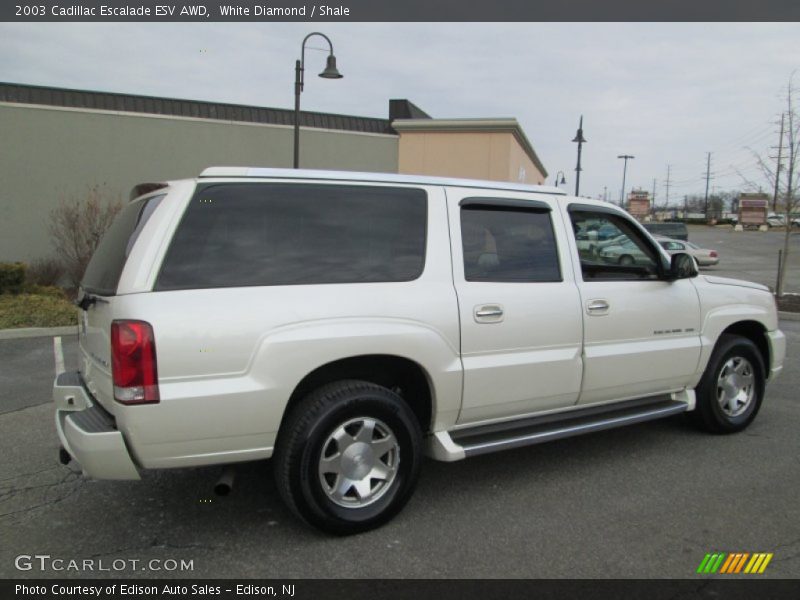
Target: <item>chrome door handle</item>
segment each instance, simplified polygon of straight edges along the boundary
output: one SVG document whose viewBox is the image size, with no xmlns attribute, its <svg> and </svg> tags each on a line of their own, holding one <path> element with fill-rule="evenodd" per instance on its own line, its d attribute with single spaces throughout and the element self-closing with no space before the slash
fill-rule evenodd
<svg viewBox="0 0 800 600">
<path fill-rule="evenodd" d="M 490 305 L 484 305 L 476 306 L 474 310 L 474 317 L 476 322 L 495 323 L 503 320 L 504 311 L 501 305 L 494 304 Z"/>
<path fill-rule="evenodd" d="M 592 300 L 587 303 L 587 311 L 591 313 L 599 313 L 608 311 L 610 307 L 609 303 L 605 300 Z"/>
</svg>

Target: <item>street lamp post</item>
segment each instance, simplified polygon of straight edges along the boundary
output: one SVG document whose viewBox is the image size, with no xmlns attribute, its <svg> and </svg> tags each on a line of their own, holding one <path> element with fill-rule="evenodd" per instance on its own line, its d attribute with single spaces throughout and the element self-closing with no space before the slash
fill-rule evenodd
<svg viewBox="0 0 800 600">
<path fill-rule="evenodd" d="M 296 61 L 295 72 L 295 98 L 294 121 L 294 141 L 293 168 L 299 168 L 299 144 L 300 96 L 304 86 L 304 60 L 305 46 L 308 39 L 313 36 L 320 36 L 328 42 L 330 52 L 327 58 L 326 67 L 319 77 L 330 79 L 339 79 L 343 77 L 338 71 L 336 65 L 336 59 L 333 53 L 333 48 L 331 40 L 324 34 L 317 32 L 313 32 L 304 37 L 301 47 L 301 59 Z"/>
<path fill-rule="evenodd" d="M 565 177 L 563 171 L 559 170 L 556 174 L 554 183 L 555 187 L 557 187 L 561 184 L 562 185 L 566 183 Z M 559 175 L 561 175 L 561 179 L 559 183 Z"/>
<path fill-rule="evenodd" d="M 576 173 L 575 192 L 575 196 L 579 196 L 580 175 L 582 170 L 581 165 L 581 160 L 582 144 L 587 142 L 583 136 L 582 121 L 583 117 L 581 115 L 577 132 L 575 137 L 572 141 L 578 143 L 577 158 L 577 164 L 575 169 Z"/>
<path fill-rule="evenodd" d="M 624 159 L 623 179 L 622 183 L 622 187 L 620 197 L 620 207 L 624 207 L 624 196 L 626 177 L 627 164 L 628 160 L 636 158 L 632 155 L 619 155 L 617 159 Z"/>
</svg>

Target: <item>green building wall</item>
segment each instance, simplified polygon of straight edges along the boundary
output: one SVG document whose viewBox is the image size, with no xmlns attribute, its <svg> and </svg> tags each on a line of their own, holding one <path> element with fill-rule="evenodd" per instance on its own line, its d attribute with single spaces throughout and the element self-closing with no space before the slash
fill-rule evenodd
<svg viewBox="0 0 800 600">
<path fill-rule="evenodd" d="M 136 183 L 195 177 L 207 166 L 235 166 L 292 167 L 292 127 L 142 114 L 0 103 L 0 261 L 28 261 L 52 254 L 48 231 L 49 213 L 61 200 L 84 197 L 89 186 L 100 185 L 113 196 L 125 199 Z M 390 172 L 398 172 L 398 136 L 303 128 L 300 138 L 300 163 L 303 168 Z"/>
</svg>

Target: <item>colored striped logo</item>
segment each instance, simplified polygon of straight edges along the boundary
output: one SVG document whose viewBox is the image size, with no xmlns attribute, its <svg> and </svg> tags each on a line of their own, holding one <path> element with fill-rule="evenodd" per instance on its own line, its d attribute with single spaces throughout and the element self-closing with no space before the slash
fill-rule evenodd
<svg viewBox="0 0 800 600">
<path fill-rule="evenodd" d="M 695 572 L 699 574 L 762 574 L 773 557 L 774 553 L 707 553 Z"/>
</svg>

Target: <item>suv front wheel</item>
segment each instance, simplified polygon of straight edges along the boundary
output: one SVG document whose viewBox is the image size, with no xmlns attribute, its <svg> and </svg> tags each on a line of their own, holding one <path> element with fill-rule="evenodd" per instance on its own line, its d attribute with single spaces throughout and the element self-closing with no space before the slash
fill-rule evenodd
<svg viewBox="0 0 800 600">
<path fill-rule="evenodd" d="M 744 429 L 753 421 L 760 407 L 763 398 L 765 385 L 765 367 L 759 351 L 753 342 L 743 337 L 724 333 L 720 338 L 711 356 L 706 370 L 697 389 L 697 407 L 693 414 L 695 420 L 702 428 L 715 433 L 733 433 Z"/>
<path fill-rule="evenodd" d="M 421 429 L 416 417 L 399 395 L 383 387 L 365 381 L 347 380 L 326 385 L 311 393 L 299 402 L 290 413 L 280 432 L 274 458 L 277 487 L 287 505 L 306 522 L 326 532 L 343 535 L 365 531 L 382 525 L 400 511 L 410 497 L 418 479 L 421 461 Z"/>
</svg>

